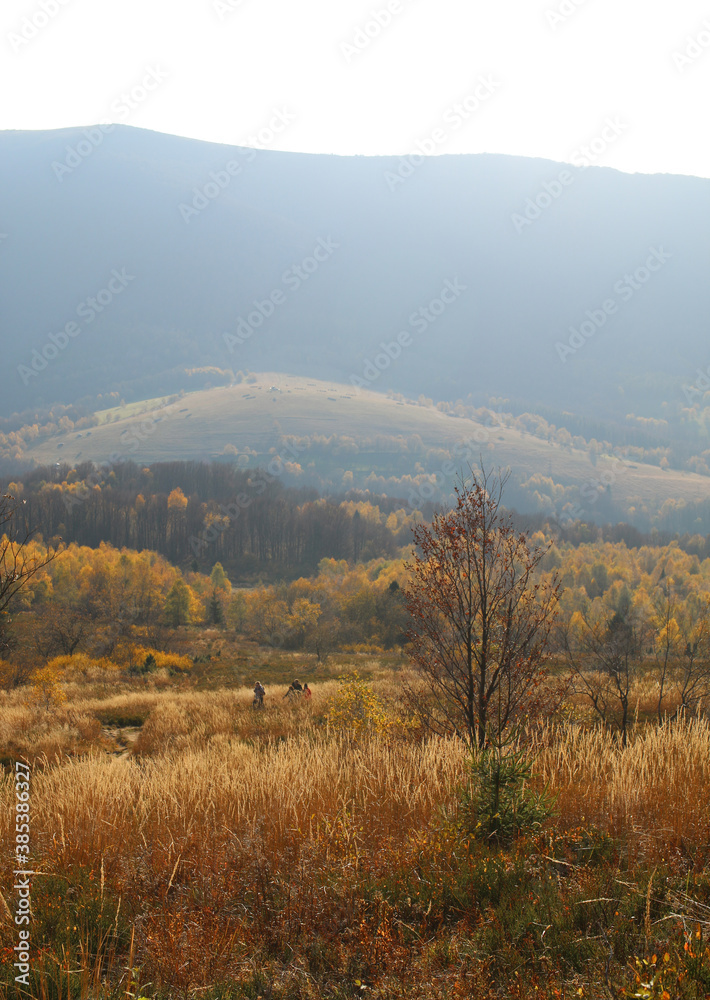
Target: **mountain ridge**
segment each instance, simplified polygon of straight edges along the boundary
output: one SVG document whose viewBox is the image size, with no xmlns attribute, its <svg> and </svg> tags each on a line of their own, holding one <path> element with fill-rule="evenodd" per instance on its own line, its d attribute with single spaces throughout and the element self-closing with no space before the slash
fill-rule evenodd
<svg viewBox="0 0 710 1000">
<path fill-rule="evenodd" d="M 7 237 L 0 246 L 1 342 L 7 370 L 3 413 L 115 391 L 129 399 L 180 387 L 183 368 L 215 364 L 235 371 L 283 369 L 346 382 L 403 330 L 414 342 L 377 380 L 375 387 L 441 399 L 511 396 L 577 411 L 662 416 L 662 403 L 674 406 L 697 366 L 704 364 L 704 323 L 709 295 L 703 279 L 710 257 L 699 221 L 710 206 L 710 181 L 681 175 L 629 175 L 598 165 L 580 171 L 566 164 L 492 154 L 440 154 L 420 163 L 395 191 L 388 190 L 385 172 L 397 169 L 407 157 L 355 157 L 246 150 L 118 125 L 59 182 L 51 165 L 82 141 L 83 128 L 41 133 L 0 133 L 0 218 Z M 662 247 L 669 262 L 562 365 L 554 347 L 601 309 L 618 282 L 642 266 L 652 249 Z M 319 238 L 339 246 L 248 339 L 237 345 L 226 342 L 257 304 L 283 288 L 282 275 L 310 257 Z M 125 268 L 136 279 L 55 355 L 52 346 L 83 302 L 102 293 L 113 271 Z M 467 288 L 415 341 L 409 318 L 435 300 L 447 280 Z M 17 370 L 36 360 L 35 350 L 48 365 L 24 381 Z M 193 202 L 198 192 L 206 204 L 184 222 L 179 207 Z M 643 378 L 661 380 L 664 398 L 648 391 Z M 517 233 L 513 216 L 523 217 L 527 206 L 533 218 Z M 558 179 L 562 172 L 574 178 L 567 186 Z M 230 161 L 242 169 L 229 176 Z"/>
</svg>

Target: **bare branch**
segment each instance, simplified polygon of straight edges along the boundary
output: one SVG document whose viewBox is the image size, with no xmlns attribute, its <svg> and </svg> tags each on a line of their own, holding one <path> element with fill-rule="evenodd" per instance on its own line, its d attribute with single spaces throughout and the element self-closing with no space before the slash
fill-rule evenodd
<svg viewBox="0 0 710 1000">
<path fill-rule="evenodd" d="M 546 674 L 547 642 L 556 611 L 558 584 L 547 586 L 535 581 L 535 572 L 547 549 L 533 549 L 526 535 L 515 531 L 509 516 L 503 514 L 501 500 L 506 477 L 481 470 L 471 470 L 471 482 L 462 478 L 456 489 L 456 503 L 452 511 L 435 515 L 431 525 L 419 525 L 414 533 L 417 550 L 410 568 L 411 582 L 404 592 L 410 618 L 409 638 L 413 657 L 422 683 L 411 693 L 414 705 L 426 726 L 438 732 L 452 732 L 483 748 L 490 739 L 498 740 L 522 715 L 538 712 L 548 693 L 543 684 Z"/>
<path fill-rule="evenodd" d="M 9 495 L 2 495 L 0 499 L 0 529 L 4 529 L 0 541 L 0 648 L 7 648 L 8 642 L 9 610 L 14 599 L 22 587 L 40 570 L 55 558 L 57 552 L 51 549 L 41 552 L 30 551 L 29 545 L 35 530 L 29 528 L 25 515 L 25 503 Z"/>
</svg>

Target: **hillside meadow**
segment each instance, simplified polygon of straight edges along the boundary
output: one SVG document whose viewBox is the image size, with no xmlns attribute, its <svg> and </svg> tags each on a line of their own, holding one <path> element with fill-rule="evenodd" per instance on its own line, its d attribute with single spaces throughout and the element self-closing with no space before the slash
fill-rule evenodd
<svg viewBox="0 0 710 1000">
<path fill-rule="evenodd" d="M 412 716 L 402 692 L 409 668 L 401 656 L 334 655 L 320 666 L 306 654 L 250 648 L 249 682 L 225 682 L 229 666 L 217 661 L 175 674 L 162 667 L 143 679 L 99 665 L 64 673 L 61 695 L 46 708 L 24 686 L 0 693 L 0 742 L 6 770 L 0 789 L 0 839 L 10 844 L 14 784 L 8 766 L 18 757 L 31 763 L 32 951 L 31 987 L 21 992 L 12 979 L 13 858 L 4 852 L 0 874 L 0 945 L 3 950 L 0 996 L 48 998 L 294 998 L 622 997 L 706 997 L 710 992 L 710 728 L 706 719 L 680 716 L 673 724 L 634 723 L 626 747 L 608 730 L 584 723 L 583 706 L 572 701 L 559 716 L 520 732 L 517 750 L 531 766 L 528 781 L 512 788 L 514 798 L 546 791 L 547 816 L 510 838 L 488 839 L 475 830 L 476 772 L 460 740 L 428 737 Z M 311 683 L 312 700 L 283 698 L 294 675 Z M 252 708 L 252 678 L 261 677 L 268 691 L 264 710 Z M 634 693 L 642 715 L 648 679 Z"/>
<path fill-rule="evenodd" d="M 226 462 L 253 473 L 263 468 L 283 484 L 332 492 L 362 489 L 408 499 L 413 510 L 431 499 L 446 500 L 456 471 L 483 457 L 487 463 L 516 471 L 507 496 L 519 508 L 554 514 L 564 520 L 584 516 L 615 520 L 623 518 L 645 529 L 652 525 L 673 530 L 690 530 L 698 514 L 706 514 L 708 462 L 702 413 L 686 417 L 700 436 L 686 456 L 683 446 L 669 439 L 666 423 L 629 416 L 623 427 L 559 414 L 552 423 L 536 412 L 505 412 L 511 401 L 480 406 L 460 400 L 436 403 L 423 395 L 414 400 L 399 393 L 385 394 L 386 383 L 353 384 L 304 378 L 279 372 L 238 373 L 231 384 L 220 384 L 228 375 L 219 369 L 204 369 L 208 388 L 119 405 L 80 416 L 54 413 L 0 434 L 0 457 L 71 471 L 93 461 L 108 473 L 120 463 Z"/>
</svg>

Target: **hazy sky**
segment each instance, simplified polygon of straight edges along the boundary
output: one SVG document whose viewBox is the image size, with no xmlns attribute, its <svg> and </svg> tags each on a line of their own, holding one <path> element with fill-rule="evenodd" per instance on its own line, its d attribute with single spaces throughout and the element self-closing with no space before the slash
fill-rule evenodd
<svg viewBox="0 0 710 1000">
<path fill-rule="evenodd" d="M 572 161 L 586 155 L 589 162 L 629 171 L 686 173 L 710 178 L 707 101 L 710 94 L 710 5 L 699 0 L 372 0 L 4 0 L 0 8 L 0 129 L 39 129 L 117 122 L 208 140 L 298 151 L 374 154 L 416 151 L 509 153 Z"/>
</svg>

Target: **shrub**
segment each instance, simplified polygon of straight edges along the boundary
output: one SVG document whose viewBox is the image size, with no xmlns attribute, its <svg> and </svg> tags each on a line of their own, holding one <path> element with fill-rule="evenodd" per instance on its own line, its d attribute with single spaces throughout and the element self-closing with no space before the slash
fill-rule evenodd
<svg viewBox="0 0 710 1000">
<path fill-rule="evenodd" d="M 129 651 L 130 663 L 128 668 L 129 673 L 143 675 L 165 668 L 169 673 L 188 673 L 192 667 L 192 662 L 189 656 L 160 651 L 152 648 L 140 646 L 132 646 Z"/>
<path fill-rule="evenodd" d="M 525 749 L 505 749 L 498 744 L 482 749 L 471 748 L 466 764 L 467 780 L 460 790 L 460 827 L 465 834 L 501 843 L 510 842 L 521 833 L 528 833 L 539 827 L 552 813 L 555 799 L 546 789 L 536 793 L 529 785 L 532 775 L 532 763 Z"/>
<path fill-rule="evenodd" d="M 339 689 L 332 702 L 327 717 L 330 725 L 358 734 L 367 731 L 386 732 L 391 724 L 391 720 L 383 703 L 368 683 L 361 678 L 356 671 L 341 680 Z"/>
</svg>

